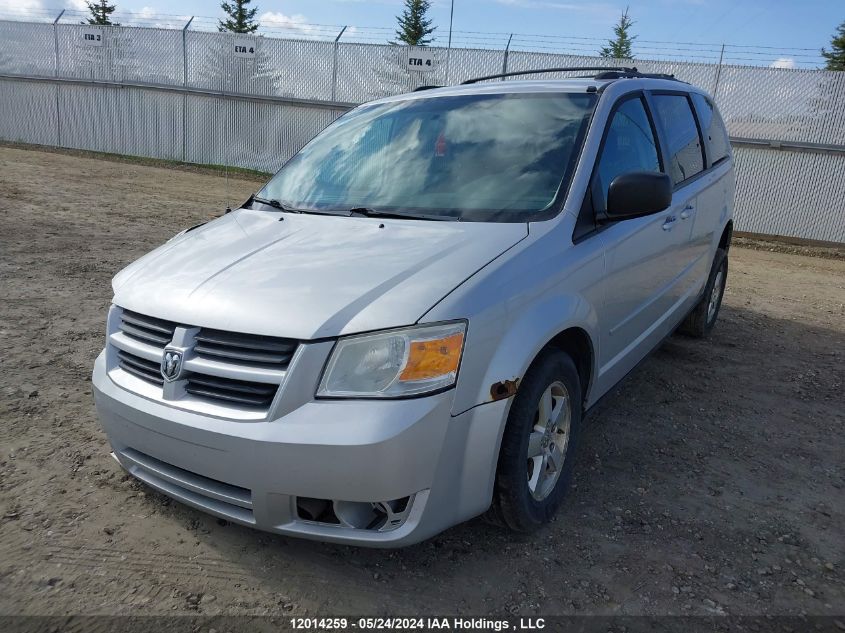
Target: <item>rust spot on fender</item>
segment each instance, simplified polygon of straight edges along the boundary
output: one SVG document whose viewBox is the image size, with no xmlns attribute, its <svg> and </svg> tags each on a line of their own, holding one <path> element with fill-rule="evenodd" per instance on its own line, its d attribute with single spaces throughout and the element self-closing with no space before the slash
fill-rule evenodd
<svg viewBox="0 0 845 633">
<path fill-rule="evenodd" d="M 497 382 L 491 385 L 490 392 L 492 401 L 496 401 L 508 398 L 514 395 L 517 390 L 519 382 L 519 377 L 511 380 L 505 380 Z"/>
</svg>

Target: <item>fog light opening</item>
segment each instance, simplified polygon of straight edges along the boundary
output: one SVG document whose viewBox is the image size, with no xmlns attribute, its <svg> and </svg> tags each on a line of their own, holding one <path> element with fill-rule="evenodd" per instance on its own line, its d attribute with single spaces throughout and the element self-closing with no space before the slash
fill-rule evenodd
<svg viewBox="0 0 845 633">
<path fill-rule="evenodd" d="M 374 503 L 373 506 L 377 513 L 381 515 L 381 520 L 377 527 L 371 528 L 383 531 L 393 529 L 399 526 L 405 521 L 410 505 L 411 496 L 394 500 Z"/>
<path fill-rule="evenodd" d="M 336 525 L 341 524 L 334 512 L 332 502 L 326 499 L 298 497 L 296 501 L 297 515 L 304 520 L 331 524 Z"/>
<path fill-rule="evenodd" d="M 370 527 L 378 517 L 372 503 L 366 502 L 334 501 L 334 512 L 343 526 L 361 529 L 374 529 Z"/>
<path fill-rule="evenodd" d="M 296 502 L 297 517 L 303 520 L 340 527 L 377 531 L 387 531 L 400 526 L 406 519 L 410 509 L 412 496 L 387 501 L 369 502 L 359 502 L 301 497 L 297 497 Z"/>
</svg>

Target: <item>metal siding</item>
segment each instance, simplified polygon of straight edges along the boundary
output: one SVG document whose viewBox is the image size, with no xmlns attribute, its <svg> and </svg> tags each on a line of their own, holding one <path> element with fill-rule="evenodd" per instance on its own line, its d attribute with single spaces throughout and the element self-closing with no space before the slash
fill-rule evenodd
<svg viewBox="0 0 845 633">
<path fill-rule="evenodd" d="M 22 82 L 11 80 L 0 80 L 0 133 L 0 138 L 9 141 L 48 145 L 59 145 L 57 122 L 57 93 L 59 86 L 41 83 Z"/>
<path fill-rule="evenodd" d="M 189 95 L 187 99 L 187 161 L 202 164 L 226 164 L 269 172 L 275 172 L 311 138 L 335 119 L 342 112 L 323 108 L 316 108 L 244 101 L 234 101 L 217 97 Z"/>
<path fill-rule="evenodd" d="M 59 109 L 61 120 L 62 146 L 111 153 L 178 160 L 181 156 L 182 121 L 181 114 L 182 96 L 131 88 L 94 87 L 71 85 L 62 85 L 59 91 Z"/>
<path fill-rule="evenodd" d="M 737 178 L 735 217 L 736 230 L 766 234 L 845 243 L 845 154 L 832 155 L 741 147 L 734 149 Z"/>
</svg>

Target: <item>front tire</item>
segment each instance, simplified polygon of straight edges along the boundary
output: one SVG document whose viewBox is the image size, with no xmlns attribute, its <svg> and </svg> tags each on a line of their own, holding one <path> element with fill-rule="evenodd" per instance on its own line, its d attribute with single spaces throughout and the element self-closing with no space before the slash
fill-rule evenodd
<svg viewBox="0 0 845 633">
<path fill-rule="evenodd" d="M 582 395 L 579 375 L 574 362 L 566 353 L 556 350 L 545 350 L 532 364 L 519 387 L 509 414 L 502 440 L 494 489 L 493 503 L 489 515 L 494 521 L 518 532 L 530 532 L 551 520 L 563 501 L 569 487 L 582 415 Z"/>
<path fill-rule="evenodd" d="M 712 330 L 717 320 L 724 293 L 728 270 L 728 259 L 727 252 L 719 247 L 716 252 L 710 274 L 701 299 L 694 309 L 689 314 L 679 328 L 681 332 L 695 338 L 706 338 Z"/>
</svg>

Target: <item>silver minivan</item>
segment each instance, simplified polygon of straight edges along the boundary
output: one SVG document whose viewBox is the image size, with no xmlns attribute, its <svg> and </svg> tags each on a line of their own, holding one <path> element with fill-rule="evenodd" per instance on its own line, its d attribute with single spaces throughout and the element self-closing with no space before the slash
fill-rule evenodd
<svg viewBox="0 0 845 633">
<path fill-rule="evenodd" d="M 105 348 L 94 363 L 93 382 L 97 408 L 116 459 L 129 473 L 158 491 L 216 516 L 275 533 L 357 545 L 398 546 L 414 543 L 479 514 L 516 531 L 529 531 L 551 520 L 567 491 L 584 414 L 676 328 L 704 338 L 716 322 L 726 279 L 734 200 L 733 160 L 726 130 L 711 96 L 684 82 L 625 69 L 587 69 L 599 74 L 579 79 L 491 81 L 499 76 L 381 99 L 353 109 L 320 133 L 239 209 L 187 230 L 116 274 Z"/>
</svg>

